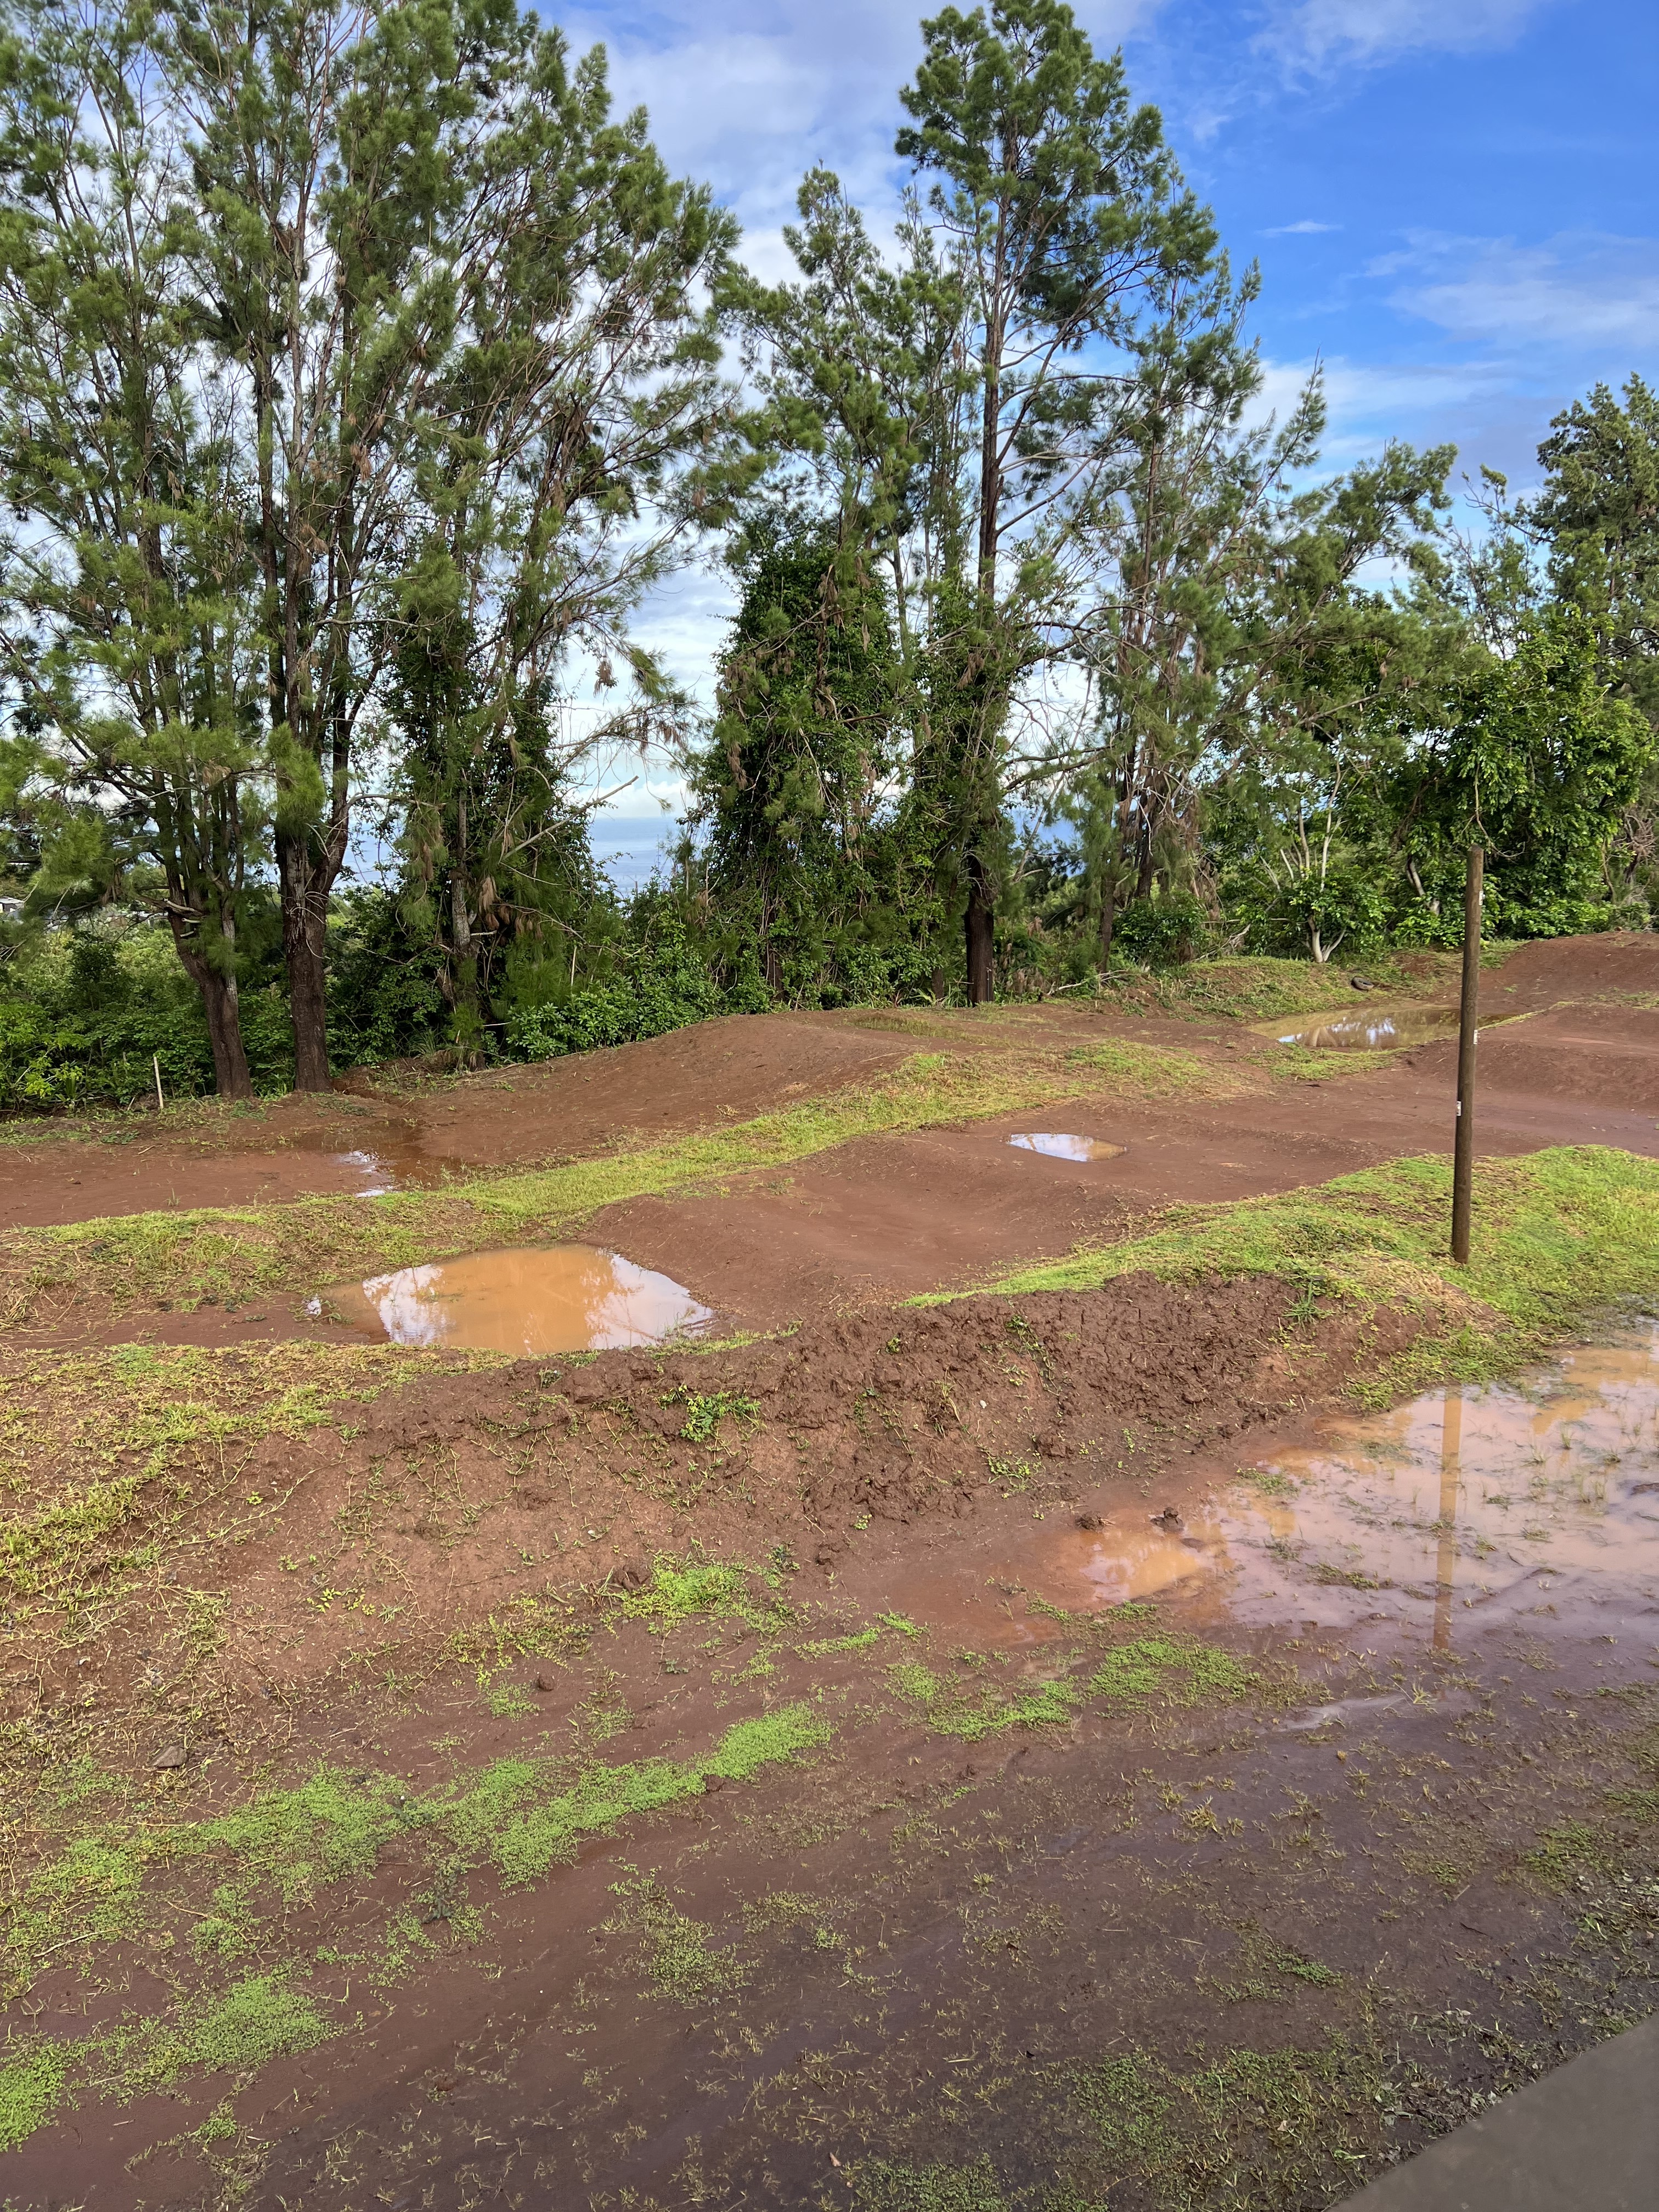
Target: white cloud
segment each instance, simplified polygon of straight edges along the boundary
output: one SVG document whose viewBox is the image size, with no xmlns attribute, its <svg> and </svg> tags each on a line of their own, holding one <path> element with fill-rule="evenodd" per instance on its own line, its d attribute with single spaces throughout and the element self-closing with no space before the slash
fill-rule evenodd
<svg viewBox="0 0 1659 2212">
<path fill-rule="evenodd" d="M 1338 231 L 1343 227 L 1338 224 L 1307 218 L 1294 222 L 1268 228 L 1262 234 L 1272 237 L 1317 234 Z"/>
<path fill-rule="evenodd" d="M 1659 240 L 1588 233 L 1564 234 L 1532 246 L 1509 240 L 1468 239 L 1432 233 L 1414 233 L 1404 250 L 1373 264 L 1370 274 L 1401 279 L 1389 298 L 1395 308 L 1443 328 L 1455 338 L 1512 349 L 1542 349 L 1556 360 L 1618 349 L 1632 356 L 1659 346 Z"/>
<path fill-rule="evenodd" d="M 617 105 L 647 108 L 653 137 L 675 171 L 708 180 L 744 222 L 744 253 L 759 265 L 780 225 L 793 216 L 795 190 L 805 170 L 819 161 L 836 169 L 874 219 L 896 206 L 898 171 L 892 140 L 904 118 L 896 96 L 920 58 L 920 8 L 894 7 L 889 0 L 843 0 L 834 9 L 811 0 L 672 0 L 643 18 L 609 12 L 603 0 L 587 0 L 559 16 L 574 50 L 605 44 Z M 1106 52 L 1155 13 L 1161 0 L 1084 0 L 1076 11 L 1099 52 Z"/>
<path fill-rule="evenodd" d="M 1509 380 L 1500 366 L 1487 363 L 1443 364 L 1407 361 L 1365 364 L 1339 356 L 1322 361 L 1265 361 L 1262 386 L 1250 415 L 1257 422 L 1273 413 L 1282 421 L 1288 415 L 1316 367 L 1322 372 L 1328 419 L 1320 460 L 1321 473 L 1345 469 L 1378 453 L 1391 436 L 1422 446 L 1455 441 L 1461 427 L 1484 417 L 1506 398 Z"/>
<path fill-rule="evenodd" d="M 1468 52 L 1510 45 L 1551 0 L 1271 0 L 1267 27 L 1256 44 L 1291 69 L 1322 74 L 1340 68 L 1382 63 L 1412 51 Z"/>
</svg>

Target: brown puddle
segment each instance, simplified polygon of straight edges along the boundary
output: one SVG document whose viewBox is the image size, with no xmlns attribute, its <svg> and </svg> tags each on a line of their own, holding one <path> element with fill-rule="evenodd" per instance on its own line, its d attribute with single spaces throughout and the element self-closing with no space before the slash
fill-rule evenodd
<svg viewBox="0 0 1659 2212">
<path fill-rule="evenodd" d="M 628 1347 L 699 1333 L 714 1316 L 672 1279 L 598 1248 L 573 1244 L 476 1253 L 452 1261 L 415 1267 L 338 1288 L 332 1295 L 348 1320 L 396 1343 L 421 1348 L 491 1350 L 524 1356 Z"/>
<path fill-rule="evenodd" d="M 362 1184 L 356 1195 L 371 1198 L 401 1189 L 438 1187 L 448 1173 L 459 1170 L 462 1164 L 446 1157 L 427 1152 L 411 1127 L 406 1134 L 383 1133 L 371 1145 L 360 1149 L 336 1150 L 325 1138 L 309 1133 L 285 1140 L 284 1150 L 325 1152 L 331 1164 L 356 1176 Z"/>
<path fill-rule="evenodd" d="M 1288 1027 L 1282 1024 L 1257 1024 L 1255 1031 L 1285 1045 L 1297 1044 L 1316 1049 L 1399 1049 L 1431 1042 L 1456 1030 L 1460 1016 L 1455 1006 L 1430 1006 L 1359 1011 Z"/>
<path fill-rule="evenodd" d="M 442 1164 L 419 1156 L 413 1146 L 386 1148 L 377 1151 L 357 1150 L 330 1155 L 332 1164 L 352 1172 L 362 1179 L 362 1188 L 354 1194 L 363 1197 L 377 1197 L 402 1188 L 434 1187 L 441 1180 Z"/>
<path fill-rule="evenodd" d="M 1386 1617 L 1421 1626 L 1443 1649 L 1454 1642 L 1458 1619 L 1477 1609 L 1553 1617 L 1622 1605 L 1651 1617 L 1659 1595 L 1659 1323 L 1647 1322 L 1635 1341 L 1577 1351 L 1518 1385 L 1467 1386 L 1427 1394 L 1397 1409 L 1332 1431 L 1325 1443 L 1265 1456 L 1168 1526 L 1149 1520 L 1144 1505 L 1113 1515 L 1098 1533 L 1073 1529 L 1044 1542 L 1043 1577 L 1060 1602 L 1097 1607 L 1181 1591 L 1202 1611 L 1266 1626 L 1291 1616 L 1328 1627 Z"/>
<path fill-rule="evenodd" d="M 1123 1155 L 1128 1146 L 1089 1137 L 1066 1133 L 1031 1133 L 1010 1135 L 1008 1145 L 1051 1157 L 1077 1162 L 1103 1160 Z"/>
</svg>

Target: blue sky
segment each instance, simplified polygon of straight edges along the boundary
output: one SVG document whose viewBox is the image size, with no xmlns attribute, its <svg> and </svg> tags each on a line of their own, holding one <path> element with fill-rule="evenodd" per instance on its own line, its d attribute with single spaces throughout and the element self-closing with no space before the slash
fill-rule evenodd
<svg viewBox="0 0 1659 2212">
<path fill-rule="evenodd" d="M 1256 320 L 1273 396 L 1288 396 L 1316 357 L 1325 362 L 1332 412 L 1328 459 L 1340 467 L 1376 448 L 1387 435 L 1458 446 L 1462 469 L 1498 465 L 1524 486 L 1552 413 L 1600 379 L 1618 385 L 1633 368 L 1659 377 L 1659 5 L 1643 0 L 1088 0 L 1075 11 L 1100 48 L 1122 44 L 1133 93 L 1157 102 L 1190 184 L 1212 204 L 1235 262 L 1260 261 L 1264 292 Z M 818 161 L 837 168 L 877 221 L 891 210 L 904 172 L 891 155 L 899 88 L 915 68 L 920 10 L 880 0 L 666 0 L 652 7 L 598 3 L 573 13 L 544 9 L 579 47 L 605 43 L 619 100 L 646 104 L 661 149 L 679 172 L 707 179 L 744 222 L 746 259 L 770 273 L 787 268 L 779 234 L 803 169 Z M 701 691 L 726 601 L 719 579 L 686 576 L 646 610 L 641 630 Z"/>
</svg>

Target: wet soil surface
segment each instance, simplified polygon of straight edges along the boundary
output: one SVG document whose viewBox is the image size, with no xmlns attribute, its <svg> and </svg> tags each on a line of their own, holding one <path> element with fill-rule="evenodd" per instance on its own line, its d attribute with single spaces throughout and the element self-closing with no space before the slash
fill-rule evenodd
<svg viewBox="0 0 1659 2212">
<path fill-rule="evenodd" d="M 209 1103 L 177 1110 L 164 1129 L 148 1115 L 119 1118 L 102 1142 L 76 1142 L 66 1127 L 54 1125 L 35 1146 L 21 1136 L 0 1152 L 0 1229 L 164 1207 L 272 1203 L 305 1194 L 429 1186 L 491 1169 L 540 1165 L 738 1119 L 848 1084 L 896 1065 L 914 1047 L 893 1036 L 787 1015 L 717 1020 L 635 1045 L 538 1065 L 459 1076 L 361 1071 L 325 1097 L 297 1097 L 228 1111 Z"/>
<path fill-rule="evenodd" d="M 1090 1101 L 911 1137 L 873 1139 L 712 1194 L 614 1206 L 581 1232 L 737 1322 L 793 1332 L 702 1357 L 643 1347 L 494 1366 L 379 1348 L 324 1317 L 278 1374 L 237 1340 L 294 1333 L 287 1314 L 171 1316 L 212 1354 L 188 1370 L 139 1345 L 117 1380 L 158 1396 L 117 1450 L 96 1426 L 114 1375 L 64 1362 L 61 1419 L 0 1434 L 0 1475 L 133 1498 L 70 1597 L 9 1613 L 0 1724 L 18 1822 L 96 1839 L 101 1804 L 183 1826 L 307 1786 L 345 1836 L 360 1801 L 426 1808 L 545 1770 L 580 1794 L 623 1772 L 655 1808 L 594 1819 L 532 1873 L 426 1813 L 348 1848 L 320 1814 L 315 1864 L 216 1849 L 167 1861 L 167 1908 L 123 1920 L 118 1861 L 88 1852 L 51 1893 L 70 1921 L 12 2007 L 0 2056 L 0 2124 L 27 2106 L 40 2038 L 85 2049 L 59 2114 L 0 2160 L 7 2211 L 526 2207 L 851 2206 L 854 2212 L 1294 2212 L 1334 2205 L 1380 2167 L 1659 2002 L 1659 1324 L 1638 1316 L 1512 1387 L 1437 1394 L 1360 1422 L 1336 1401 L 1429 1319 L 1391 1314 L 1360 1338 L 1261 1279 L 895 1310 L 894 1297 L 966 1282 L 1189 1200 L 1285 1188 L 1449 1140 L 1452 1046 L 1437 1042 L 1370 1072 L 1212 1103 Z M 944 1042 L 991 1053 L 1102 1033 L 1170 1043 L 1225 1065 L 1278 1048 L 1238 1027 L 1020 1008 L 1009 1015 L 757 1017 L 547 1067 L 297 1103 L 120 1146 L 62 1140 L 0 1154 L 11 1222 L 427 1181 L 717 1124 L 856 1080 Z M 1659 1153 L 1655 1014 L 1596 994 L 1659 990 L 1659 940 L 1523 947 L 1488 982 L 1482 1043 L 1481 1146 L 1498 1152 L 1590 1140 Z M 732 1729 L 799 1713 L 823 1734 L 786 1764 L 720 1763 Z M 1124 1151 L 1083 1161 L 1009 1142 L 1053 1128 Z M 664 1559 L 718 1571 L 702 1597 L 659 1602 Z M 260 1990 L 227 2056 L 209 1996 Z M 47 1388 L 57 1355 L 12 1346 L 6 1375 Z M 0 1824 L 9 1882 L 40 1837 Z M 186 1443 L 170 1443 L 168 1395 L 195 1404 Z M 317 2033 L 269 2031 L 289 1992 Z"/>
<path fill-rule="evenodd" d="M 787 1620 L 599 1619 L 586 1650 L 507 1668 L 518 1710 L 492 1719 L 465 1686 L 297 1712 L 267 1771 L 290 1779 L 325 1760 L 430 1786 L 487 1759 L 599 1747 L 605 1759 L 684 1756 L 744 1714 L 808 1701 L 834 1734 L 789 1771 L 702 1790 L 515 1887 L 475 1871 L 441 1898 L 397 1846 L 287 1923 L 342 2032 L 227 2096 L 224 2076 L 77 2112 L 14 2154 L 4 2176 L 10 2204 L 95 2207 L 825 2206 L 982 2212 L 1032 2205 L 1322 2207 L 1497 2095 L 1659 2002 L 1659 1323 L 1641 1320 L 1511 1386 L 1436 1394 L 1373 1419 L 1304 1417 L 1229 1446 L 1106 1469 L 1085 1453 L 1006 1495 L 982 1485 L 966 1518 L 860 1530 L 834 1576 L 778 1569 Z M 116 1986 L 45 1982 L 36 2028 L 63 2035 L 167 1996 L 167 1959 L 137 1952 Z M 1209 1653 L 1207 1689 L 1054 1699 L 1054 1684 L 1122 1681 L 1158 1648 Z M 416 1976 L 378 1965 L 373 1936 L 398 1911 L 433 1934 Z M 483 1916 L 469 1941 L 451 1937 L 463 1903 Z"/>
<path fill-rule="evenodd" d="M 778 1014 L 717 1020 L 642 1043 L 553 1062 L 458 1077 L 402 1069 L 359 1072 L 325 1098 L 295 1097 L 228 1112 L 209 1103 L 175 1110 L 164 1125 L 143 1114 L 98 1124 L 99 1141 L 77 1142 L 66 1124 L 0 1146 L 0 1230 L 152 1209 L 277 1202 L 304 1194 L 429 1186 L 493 1170 L 545 1164 L 744 1118 L 875 1076 L 920 1049 L 1008 1051 L 1107 1035 L 1170 1044 L 1223 1063 L 1280 1049 L 1243 1023 L 1139 1018 L 1059 1003 L 1045 1007 Z M 1659 994 L 1659 937 L 1612 936 L 1523 945 L 1482 980 L 1482 1020 L 1551 1015 L 1482 1039 L 1481 1142 L 1499 1152 L 1592 1138 L 1648 1151 L 1659 1142 L 1659 1013 L 1588 1003 L 1603 995 Z M 1133 1206 L 1176 1197 L 1235 1196 L 1334 1171 L 1324 1160 L 1356 1165 L 1446 1139 L 1455 1044 L 1444 1042 L 1399 1055 L 1401 1063 L 1370 1078 L 1344 1079 L 1340 1109 L 1301 1083 L 1225 1105 L 1158 1110 L 1122 1126 L 1164 1133 L 1158 1174 L 1120 1184 Z M 839 1290 L 888 1279 L 854 1249 L 832 1260 L 827 1281 Z M 1007 1187 L 1017 1208 L 1030 1200 L 1030 1183 Z M 957 1256 L 957 1269 L 975 1265 L 978 1249 Z M 1119 1142 L 1116 1129 L 1079 1130 Z"/>
</svg>

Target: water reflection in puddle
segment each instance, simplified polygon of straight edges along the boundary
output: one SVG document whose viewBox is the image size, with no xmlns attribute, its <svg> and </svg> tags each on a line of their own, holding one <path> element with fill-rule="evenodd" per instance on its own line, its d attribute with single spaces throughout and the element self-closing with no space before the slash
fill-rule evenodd
<svg viewBox="0 0 1659 2212">
<path fill-rule="evenodd" d="M 1075 1134 L 1045 1133 L 1030 1133 L 1011 1135 L 1006 1141 L 1012 1146 L 1066 1160 L 1080 1162 L 1103 1160 L 1121 1156 L 1127 1151 L 1127 1146 Z"/>
<path fill-rule="evenodd" d="M 288 1141 L 294 1151 L 325 1152 L 330 1164 L 356 1177 L 360 1185 L 353 1195 L 374 1198 L 398 1189 L 435 1188 L 462 1164 L 446 1157 L 428 1153 L 411 1128 L 407 1133 L 383 1133 L 361 1149 L 337 1150 L 324 1137 L 310 1133 Z"/>
<path fill-rule="evenodd" d="M 1297 1044 L 1316 1049 L 1398 1049 L 1432 1041 L 1456 1030 L 1460 1016 L 1455 1006 L 1431 1006 L 1367 1010 L 1291 1024 L 1283 1023 L 1255 1024 L 1256 1034 L 1271 1036 L 1282 1044 Z"/>
<path fill-rule="evenodd" d="M 402 1172 L 380 1154 L 366 1151 L 354 1151 L 330 1155 L 331 1164 L 360 1177 L 362 1186 L 355 1194 L 365 1197 L 380 1196 L 421 1180 Z"/>
<path fill-rule="evenodd" d="M 344 1287 L 334 1294 L 346 1317 L 399 1344 L 418 1347 L 492 1350 L 527 1356 L 633 1346 L 701 1331 L 714 1315 L 672 1279 L 597 1248 L 573 1244 L 477 1253 L 448 1261 L 410 1267 Z"/>
<path fill-rule="evenodd" d="M 1188 1513 L 1182 1534 L 1172 1534 L 1125 1509 L 1097 1534 L 1072 1530 L 1048 1550 L 1059 1601 L 1101 1606 L 1181 1591 L 1201 1609 L 1262 1625 L 1304 1616 L 1310 1625 L 1340 1626 L 1384 1614 L 1419 1621 L 1439 1647 L 1454 1644 L 1459 1620 L 1484 1607 L 1558 1617 L 1609 1602 L 1614 1587 L 1638 1594 L 1647 1612 L 1659 1595 L 1659 1324 L 1647 1322 L 1633 1341 L 1577 1351 L 1517 1385 L 1453 1388 L 1333 1432 L 1324 1444 L 1265 1457 Z"/>
</svg>

